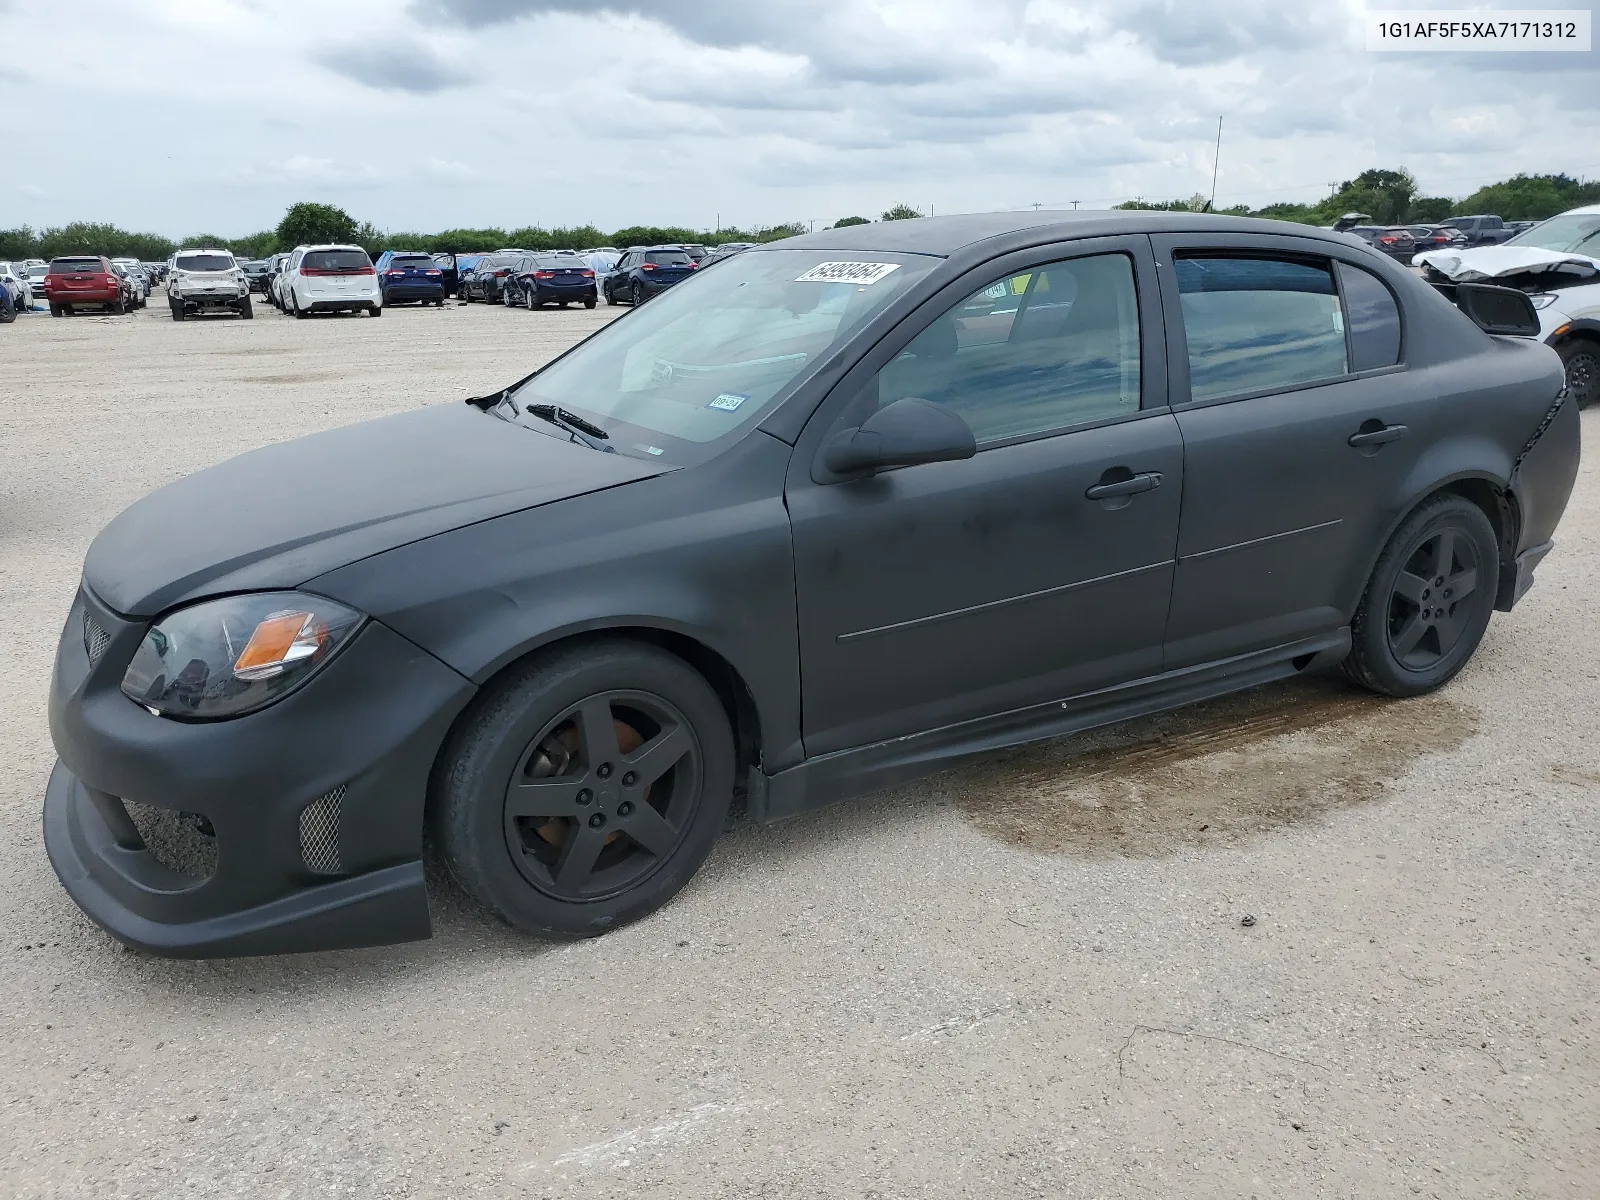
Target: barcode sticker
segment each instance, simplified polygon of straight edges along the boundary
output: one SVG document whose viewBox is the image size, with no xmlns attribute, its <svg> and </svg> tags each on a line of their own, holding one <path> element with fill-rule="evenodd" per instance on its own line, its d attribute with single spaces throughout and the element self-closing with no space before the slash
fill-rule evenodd
<svg viewBox="0 0 1600 1200">
<path fill-rule="evenodd" d="M 796 278 L 795 282 L 814 282 L 847 283 L 867 286 L 877 282 L 898 268 L 899 264 L 867 262 L 841 262 L 822 262 Z"/>
</svg>

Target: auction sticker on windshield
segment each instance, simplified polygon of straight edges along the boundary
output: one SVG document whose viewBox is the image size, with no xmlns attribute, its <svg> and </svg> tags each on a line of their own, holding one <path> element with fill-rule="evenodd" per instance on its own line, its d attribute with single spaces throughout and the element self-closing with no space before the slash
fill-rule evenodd
<svg viewBox="0 0 1600 1200">
<path fill-rule="evenodd" d="M 899 264 L 867 262 L 824 262 L 815 266 L 796 278 L 796 282 L 841 282 L 866 286 L 877 282 L 898 268 Z"/>
<path fill-rule="evenodd" d="M 707 405 L 713 409 L 725 411 L 735 411 L 748 399 L 748 395 L 733 393 L 721 393 Z"/>
</svg>

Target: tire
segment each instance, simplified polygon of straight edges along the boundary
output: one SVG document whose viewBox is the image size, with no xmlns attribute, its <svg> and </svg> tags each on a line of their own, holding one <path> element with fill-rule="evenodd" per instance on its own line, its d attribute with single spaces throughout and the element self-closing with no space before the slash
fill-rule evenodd
<svg viewBox="0 0 1600 1200">
<path fill-rule="evenodd" d="M 444 303 L 444 299 L 442 296 L 433 302 L 436 308 L 442 308 Z"/>
<path fill-rule="evenodd" d="M 645 916 L 667 902 L 690 880 L 707 856 L 729 810 L 734 777 L 734 746 L 727 717 L 717 696 L 701 676 L 680 659 L 653 646 L 612 640 L 572 645 L 528 660 L 485 690 L 453 731 L 433 779 L 430 806 L 434 834 L 446 865 L 461 887 L 513 927 L 560 940 L 595 936 Z M 513 782 L 541 779 L 543 799 L 521 817 L 507 812 Z M 610 715 L 595 724 L 592 738 L 583 710 Z M 630 764 L 642 764 L 644 779 L 631 782 Z M 586 864 L 569 856 L 590 854 Z"/>
<path fill-rule="evenodd" d="M 383 316 L 383 308 L 379 305 L 373 305 L 366 311 L 370 317 L 377 318 Z"/>
<path fill-rule="evenodd" d="M 1425 502 L 1402 523 L 1383 550 L 1351 624 L 1352 650 L 1342 669 L 1351 681 L 1381 694 L 1404 698 L 1434 691 L 1452 678 L 1474 654 L 1492 615 L 1500 564 L 1499 545 L 1493 526 L 1480 508 L 1460 495 L 1442 495 Z M 1462 586 L 1470 578 L 1471 591 L 1462 595 Z M 1441 565 L 1440 554 L 1448 555 L 1448 564 Z"/>
<path fill-rule="evenodd" d="M 1585 337 L 1574 337 L 1560 347 L 1559 352 L 1566 374 L 1566 387 L 1580 410 L 1589 406 L 1600 396 L 1600 343 Z"/>
<path fill-rule="evenodd" d="M 0 306 L 0 323 L 14 323 L 17 313 L 14 304 Z"/>
<path fill-rule="evenodd" d="M 183 307 L 178 301 L 169 301 L 169 307 L 171 311 L 171 316 L 173 321 L 181 321 L 185 319 Z"/>
<path fill-rule="evenodd" d="M 619 302 L 616 298 L 614 292 L 609 283 L 604 287 L 604 297 L 608 306 L 617 306 Z"/>
<path fill-rule="evenodd" d="M 241 319 L 248 320 L 253 319 L 253 305 L 250 297 L 247 294 L 242 300 L 239 312 Z"/>
<path fill-rule="evenodd" d="M 525 301 L 525 305 L 528 311 L 533 312 L 537 306 L 535 299 L 534 294 L 531 290 L 524 293 Z"/>
<path fill-rule="evenodd" d="M 292 315 L 297 319 L 305 319 L 309 317 L 309 312 L 300 308 L 298 301 L 297 295 L 291 291 L 290 294 L 290 302 Z"/>
<path fill-rule="evenodd" d="M 597 302 L 594 298 L 583 301 L 585 309 L 592 310 L 596 308 Z"/>
<path fill-rule="evenodd" d="M 123 297 L 119 296 L 115 303 L 109 306 L 110 310 L 113 315 L 125 315 L 128 310 L 126 301 Z"/>
<path fill-rule="evenodd" d="M 646 301 L 646 296 L 642 285 L 635 281 L 631 286 L 630 297 L 632 304 L 636 307 L 640 306 Z"/>
</svg>

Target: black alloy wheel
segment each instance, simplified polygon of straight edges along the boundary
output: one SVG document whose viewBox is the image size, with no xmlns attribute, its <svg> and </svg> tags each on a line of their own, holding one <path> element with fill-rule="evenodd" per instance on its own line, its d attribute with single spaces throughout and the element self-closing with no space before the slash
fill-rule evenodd
<svg viewBox="0 0 1600 1200">
<path fill-rule="evenodd" d="M 702 775 L 700 747 L 686 718 L 669 700 L 645 692 L 612 690 L 573 704 L 526 748 L 507 788 L 504 812 L 506 843 L 516 867 L 534 888 L 567 902 L 603 899 L 635 886 L 657 870 L 682 839 L 700 798 Z"/>
<path fill-rule="evenodd" d="M 533 311 L 537 306 L 535 299 L 535 293 L 531 288 L 524 291 L 525 306 L 528 311 Z"/>
<path fill-rule="evenodd" d="M 631 291 L 631 301 L 636 306 L 642 305 L 647 297 L 643 285 L 636 281 L 632 284 Z"/>
<path fill-rule="evenodd" d="M 734 762 L 732 732 L 722 703 L 704 679 L 681 659 L 650 645 L 607 640 L 573 643 L 528 661 L 485 690 L 453 732 L 433 784 L 429 811 L 445 863 L 462 887 L 512 926 L 558 938 L 594 936 L 651 912 L 679 892 L 709 852 L 731 804 Z"/>
<path fill-rule="evenodd" d="M 1564 364 L 1567 389 L 1579 409 L 1587 408 L 1596 399 L 1597 391 L 1600 387 L 1600 344 L 1585 338 L 1570 341 L 1560 352 Z"/>
<path fill-rule="evenodd" d="M 1369 689 L 1393 696 L 1414 696 L 1437 689 L 1455 675 L 1473 655 L 1492 616 L 1500 563 L 1499 543 L 1489 519 L 1477 505 L 1460 495 L 1446 494 L 1425 502 L 1403 522 L 1383 551 L 1351 624 L 1352 650 L 1344 665 L 1345 675 Z"/>
</svg>

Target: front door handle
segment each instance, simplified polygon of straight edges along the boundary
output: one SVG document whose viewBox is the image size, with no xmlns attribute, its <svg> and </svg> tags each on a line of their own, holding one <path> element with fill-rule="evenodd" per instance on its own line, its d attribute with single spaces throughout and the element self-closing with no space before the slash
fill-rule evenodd
<svg viewBox="0 0 1600 1200">
<path fill-rule="evenodd" d="M 1404 425 L 1385 425 L 1375 420 L 1370 420 L 1363 423 L 1359 431 L 1348 438 L 1348 445 L 1355 448 L 1376 447 L 1398 440 L 1407 434 L 1409 428 Z"/>
<path fill-rule="evenodd" d="M 1160 486 L 1163 477 L 1161 473 L 1153 472 L 1146 472 L 1108 481 L 1102 476 L 1102 482 L 1088 488 L 1085 493 L 1087 500 L 1104 501 L 1151 491 Z M 1113 474 L 1109 470 L 1106 475 Z"/>
</svg>

